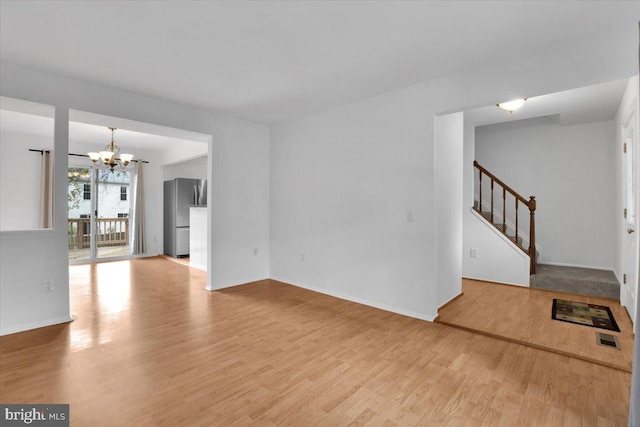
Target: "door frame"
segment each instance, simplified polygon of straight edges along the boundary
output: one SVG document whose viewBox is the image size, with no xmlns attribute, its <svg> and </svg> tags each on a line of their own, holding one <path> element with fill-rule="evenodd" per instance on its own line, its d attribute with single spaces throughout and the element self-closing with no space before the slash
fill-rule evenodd
<svg viewBox="0 0 640 427">
<path fill-rule="evenodd" d="M 634 98 L 628 107 L 620 131 L 620 145 L 623 150 L 623 207 L 628 209 L 628 185 L 627 172 L 628 164 L 630 160 L 634 171 L 633 182 L 633 212 L 634 216 L 631 222 L 625 215 L 621 232 L 623 233 L 622 248 L 623 254 L 622 258 L 623 278 L 621 285 L 620 303 L 627 311 L 634 324 L 634 333 L 639 332 L 638 321 L 635 317 L 639 297 L 640 247 L 640 240 L 638 222 L 640 203 L 640 174 L 638 170 L 640 163 L 640 154 L 638 121 L 637 98 Z M 628 159 L 626 155 L 632 155 Z"/>
<path fill-rule="evenodd" d="M 130 227 L 128 246 L 130 252 L 126 255 L 121 255 L 109 257 L 98 257 L 98 235 L 99 231 L 98 220 L 98 212 L 99 208 L 98 201 L 99 181 L 98 172 L 98 168 L 93 165 L 86 165 L 80 162 L 69 162 L 68 168 L 84 168 L 89 170 L 90 177 L 91 195 L 89 213 L 90 211 L 90 231 L 89 229 L 90 238 L 89 257 L 81 259 L 68 260 L 69 265 L 96 263 L 108 261 L 125 260 L 130 259 L 135 257 L 131 254 L 132 240 L 133 234 Z M 135 176 L 135 168 L 125 170 L 130 176 L 130 185 L 129 198 L 132 194 L 131 190 Z M 133 221 L 134 212 L 130 204 L 129 213 L 129 220 Z"/>
</svg>

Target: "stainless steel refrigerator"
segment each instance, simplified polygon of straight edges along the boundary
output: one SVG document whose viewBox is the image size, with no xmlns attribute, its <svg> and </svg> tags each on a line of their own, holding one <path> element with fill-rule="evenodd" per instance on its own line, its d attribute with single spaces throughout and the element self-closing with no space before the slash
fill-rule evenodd
<svg viewBox="0 0 640 427">
<path fill-rule="evenodd" d="M 189 207 L 199 205 L 202 200 L 199 200 L 198 194 L 202 184 L 200 179 L 175 178 L 177 179 L 164 182 L 164 254 L 175 257 L 184 257 L 189 255 L 189 235 L 190 231 L 189 216 Z"/>
</svg>

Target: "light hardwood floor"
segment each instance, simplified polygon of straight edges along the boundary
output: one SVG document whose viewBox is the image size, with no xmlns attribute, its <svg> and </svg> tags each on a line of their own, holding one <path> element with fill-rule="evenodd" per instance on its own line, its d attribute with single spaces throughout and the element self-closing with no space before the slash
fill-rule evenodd
<svg viewBox="0 0 640 427">
<path fill-rule="evenodd" d="M 205 274 L 160 257 L 71 267 L 71 301 L 76 322 L 0 337 L 0 402 L 70 403 L 72 426 L 128 425 L 207 426 L 282 425 L 325 426 L 362 425 L 503 425 L 507 426 L 604 425 L 626 425 L 629 406 L 630 373 L 439 324 L 422 321 L 360 305 L 269 280 L 209 293 L 204 290 Z"/>
<path fill-rule="evenodd" d="M 628 315 L 619 302 L 609 299 L 576 295 L 537 289 L 527 288 L 463 279 L 463 295 L 439 310 L 438 322 L 530 345 L 631 372 L 633 355 L 633 327 Z M 620 333 L 551 319 L 552 301 L 555 298 L 609 306 L 621 331 Z M 596 344 L 596 331 L 618 336 L 622 349 L 607 348 Z"/>
</svg>

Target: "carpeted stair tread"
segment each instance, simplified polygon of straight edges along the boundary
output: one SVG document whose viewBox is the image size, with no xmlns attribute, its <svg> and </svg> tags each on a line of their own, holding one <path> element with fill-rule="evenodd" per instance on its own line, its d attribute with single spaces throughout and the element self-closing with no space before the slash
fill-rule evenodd
<svg viewBox="0 0 640 427">
<path fill-rule="evenodd" d="M 522 246 L 523 241 L 522 237 L 518 237 L 517 242 L 514 236 L 507 233 L 506 235 L 512 242 L 516 243 L 520 246 Z M 491 223 L 491 213 L 489 212 L 481 212 L 480 214 L 488 221 Z M 502 232 L 503 228 L 503 224 L 501 223 L 492 223 L 495 228 Z M 494 214 L 494 220 L 496 219 Z M 476 205 L 477 207 L 477 203 L 476 201 Z"/>
<path fill-rule="evenodd" d="M 620 286 L 613 272 L 606 270 L 590 269 L 578 267 L 572 267 L 556 266 L 544 264 L 538 264 L 536 270 L 536 274 L 531 276 L 530 281 L 530 286 L 534 288 L 565 292 L 582 295 L 601 297 L 619 300 L 620 292 Z"/>
</svg>

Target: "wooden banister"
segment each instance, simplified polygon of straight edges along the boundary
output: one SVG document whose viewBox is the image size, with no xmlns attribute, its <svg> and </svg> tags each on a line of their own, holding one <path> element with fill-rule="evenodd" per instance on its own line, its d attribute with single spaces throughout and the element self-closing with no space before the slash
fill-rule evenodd
<svg viewBox="0 0 640 427">
<path fill-rule="evenodd" d="M 530 211 L 530 236 L 529 245 L 530 267 L 530 274 L 535 274 L 536 268 L 536 258 L 535 235 L 535 212 L 537 205 L 537 203 L 534 196 L 531 196 L 529 202 L 528 206 Z"/>
<path fill-rule="evenodd" d="M 534 195 L 527 199 L 521 195 L 490 172 L 476 161 L 472 164 L 479 172 L 479 198 L 477 208 L 473 206 L 483 217 L 491 222 L 493 226 L 505 235 L 516 244 L 516 246 L 529 255 L 530 259 L 530 274 L 535 274 L 536 268 L 535 226 L 535 212 L 537 205 Z M 528 207 L 530 216 L 529 229 L 529 246 L 526 250 L 519 242 L 519 225 L 518 214 L 519 202 Z M 507 214 L 506 201 L 507 193 L 514 197 L 515 201 L 515 225 L 514 236 L 510 236 L 507 232 Z M 502 224 L 495 224 L 494 217 L 494 185 L 502 186 Z M 487 218 L 483 212 L 482 201 L 482 183 L 483 175 L 486 175 L 490 180 L 490 189 L 491 193 L 490 200 L 490 211 Z"/>
<path fill-rule="evenodd" d="M 503 188 L 512 195 L 517 198 L 528 206 L 529 202 L 524 196 L 522 196 L 490 172 L 479 164 L 477 161 L 474 161 L 474 165 L 482 174 L 486 175 L 492 179 Z"/>
</svg>

